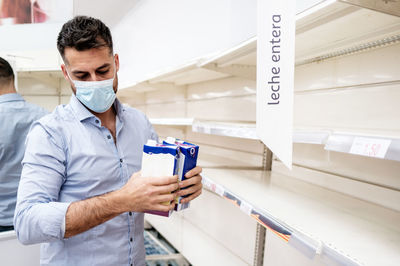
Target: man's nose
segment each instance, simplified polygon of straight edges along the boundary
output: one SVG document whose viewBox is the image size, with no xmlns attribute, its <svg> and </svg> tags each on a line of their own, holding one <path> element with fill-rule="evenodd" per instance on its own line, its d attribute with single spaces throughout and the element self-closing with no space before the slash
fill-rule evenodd
<svg viewBox="0 0 400 266">
<path fill-rule="evenodd" d="M 90 73 L 90 81 L 100 81 L 101 80 L 100 77 L 97 76 L 96 73 Z"/>
</svg>

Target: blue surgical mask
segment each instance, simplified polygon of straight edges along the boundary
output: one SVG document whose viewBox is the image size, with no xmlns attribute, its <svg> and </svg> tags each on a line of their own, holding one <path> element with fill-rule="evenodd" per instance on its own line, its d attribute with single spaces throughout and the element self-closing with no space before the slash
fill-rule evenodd
<svg viewBox="0 0 400 266">
<path fill-rule="evenodd" d="M 82 81 L 72 80 L 67 71 L 67 73 L 74 85 L 76 89 L 76 96 L 80 102 L 86 106 L 89 109 L 97 113 L 103 113 L 109 109 L 115 101 L 116 95 L 114 91 L 113 86 L 115 75 L 114 71 L 114 77 L 110 79 L 99 81 Z"/>
</svg>

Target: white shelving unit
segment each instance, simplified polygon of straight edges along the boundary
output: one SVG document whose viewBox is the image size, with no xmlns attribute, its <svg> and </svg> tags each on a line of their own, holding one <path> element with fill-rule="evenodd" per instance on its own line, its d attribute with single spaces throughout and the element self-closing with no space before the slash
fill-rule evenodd
<svg viewBox="0 0 400 266">
<path fill-rule="evenodd" d="M 398 223 L 392 223 L 400 220 L 400 213 L 388 210 L 383 210 L 375 205 L 362 201 L 300 181 L 295 182 L 286 176 L 266 171 L 204 169 L 204 183 L 205 187 L 232 202 L 255 219 L 280 236 L 308 257 L 321 256 L 328 256 L 324 259 L 329 266 L 332 261 L 342 265 L 357 265 L 362 262 L 366 265 L 397 265 L 400 260 L 400 228 Z"/>
<path fill-rule="evenodd" d="M 251 139 L 258 139 L 256 132 L 255 124 L 251 123 L 233 123 L 225 122 L 195 121 L 192 126 L 192 131 L 207 134 L 212 134 L 216 135 L 242 138 Z"/>
<path fill-rule="evenodd" d="M 326 150 L 346 153 L 391 160 L 400 161 L 400 138 L 383 138 L 378 136 L 358 135 L 346 133 L 335 133 L 328 130 L 317 130 L 313 131 L 307 130 L 297 130 L 293 132 L 293 143 L 316 144 L 324 145 Z M 258 140 L 256 132 L 256 125 L 253 123 L 240 123 L 209 121 L 202 121 L 191 118 L 153 118 L 149 120 L 153 125 L 170 126 L 191 126 L 193 132 L 216 135 Z M 364 149 L 357 151 L 353 151 L 352 146 L 364 144 Z M 384 148 L 383 156 L 378 152 Z M 365 139 L 361 143 L 357 142 L 360 138 Z M 382 144 L 388 142 L 387 147 Z"/>
<path fill-rule="evenodd" d="M 192 118 L 149 118 L 150 122 L 154 125 L 176 126 L 191 126 L 193 123 L 194 119 Z"/>
<path fill-rule="evenodd" d="M 391 44 L 400 41 L 400 22 L 398 17 L 359 7 L 350 3 L 338 1 L 325 1 L 297 15 L 296 22 L 296 65 L 302 65 L 344 55 Z M 182 66 L 163 71 L 153 75 L 147 80 L 140 82 L 129 90 L 137 90 L 142 92 L 145 86 L 149 91 L 165 88 L 186 85 L 234 76 L 250 79 L 255 79 L 256 71 L 256 57 L 257 39 L 253 38 L 224 52 L 194 60 Z M 323 144 L 327 150 L 350 153 L 351 141 L 355 137 L 362 137 L 366 135 L 370 138 L 391 139 L 391 144 L 387 154 L 383 159 L 400 161 L 400 153 L 398 145 L 399 138 L 383 136 L 369 136 L 363 132 L 356 132 L 340 137 L 335 133 L 335 128 L 313 129 L 295 129 L 293 137 L 295 143 Z M 253 139 L 257 139 L 255 132 L 255 126 L 250 123 L 227 123 L 223 121 L 202 121 L 195 118 L 192 127 L 193 131 L 202 133 Z M 182 118 L 163 120 L 153 118 L 157 125 L 182 125 Z M 368 17 L 368 25 L 359 26 L 367 19 Z M 296 91 L 295 94 L 302 94 L 304 91 Z M 339 28 L 346 31 L 338 31 Z M 312 38 L 313 42 L 309 42 Z"/>
<path fill-rule="evenodd" d="M 164 70 L 121 91 L 122 99 L 130 100 L 130 95 L 134 95 L 136 105 L 147 113 L 162 137 L 175 133 L 200 145 L 200 165 L 204 166 L 204 186 L 208 189 L 203 198 L 213 205 L 220 204 L 215 195 L 226 199 L 258 223 L 279 239 L 301 253 L 305 259 L 301 263 L 288 260 L 287 265 L 388 265 L 398 265 L 400 261 L 400 184 L 398 177 L 400 154 L 400 131 L 398 116 L 400 73 L 398 66 L 400 50 L 400 21 L 397 3 L 377 6 L 360 6 L 360 1 L 321 1 L 321 3 L 296 16 L 296 57 L 294 101 L 294 167 L 290 172 L 276 159 L 272 159 L 272 171 L 266 171 L 268 156 L 256 134 L 255 107 L 256 52 L 258 39 L 253 38 L 228 50 L 196 59 L 182 66 Z M 237 257 L 230 252 L 237 248 L 236 244 L 222 243 L 212 236 L 220 236 L 213 228 L 189 218 L 204 210 L 201 205 L 189 210 L 188 215 L 179 214 L 169 222 L 149 217 L 150 223 L 175 241 L 176 245 L 191 245 L 184 234 L 179 238 L 168 233 L 168 223 L 175 225 L 184 224 L 190 232 L 201 231 L 199 238 L 206 239 L 240 266 L 253 263 L 245 254 Z M 283 248 L 267 240 L 266 256 L 275 256 L 268 251 Z M 173 116 L 161 111 L 167 107 L 170 111 L 176 98 L 179 105 Z M 228 223 L 238 217 L 237 213 L 228 217 L 220 217 L 222 223 Z M 170 102 L 159 100 L 167 94 L 172 95 Z M 198 258 L 187 256 L 189 260 L 206 263 Z M 249 231 L 256 232 L 255 228 L 250 225 Z M 156 100 L 149 100 L 156 95 Z"/>
</svg>

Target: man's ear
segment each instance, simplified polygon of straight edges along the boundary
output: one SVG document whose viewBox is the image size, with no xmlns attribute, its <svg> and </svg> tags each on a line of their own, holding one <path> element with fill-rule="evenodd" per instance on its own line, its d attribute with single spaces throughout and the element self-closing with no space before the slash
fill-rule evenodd
<svg viewBox="0 0 400 266">
<path fill-rule="evenodd" d="M 119 70 L 119 58 L 118 54 L 115 54 L 114 57 L 116 69 L 116 72 L 120 71 Z"/>
<path fill-rule="evenodd" d="M 63 73 L 64 79 L 65 77 L 65 80 L 69 82 L 69 80 L 67 72 L 65 65 L 66 64 L 61 64 L 61 69 Z"/>
</svg>

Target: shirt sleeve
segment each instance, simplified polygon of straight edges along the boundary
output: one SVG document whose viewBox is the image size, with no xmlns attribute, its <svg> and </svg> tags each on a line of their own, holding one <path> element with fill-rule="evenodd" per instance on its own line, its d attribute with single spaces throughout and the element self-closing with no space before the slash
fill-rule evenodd
<svg viewBox="0 0 400 266">
<path fill-rule="evenodd" d="M 62 140 L 55 132 L 45 128 L 41 123 L 37 122 L 32 125 L 31 131 L 28 135 L 26 143 L 26 149 L 24 158 L 22 162 L 23 167 L 18 191 L 17 202 L 14 218 L 15 231 L 20 242 L 24 244 L 32 244 L 44 242 L 50 242 L 55 240 L 64 238 L 64 230 L 62 230 L 65 215 L 70 203 L 64 202 L 58 202 L 58 197 L 60 189 L 65 180 L 65 174 L 66 156 L 63 148 L 64 144 Z"/>
<path fill-rule="evenodd" d="M 152 125 L 146 116 L 147 125 L 149 134 L 148 139 L 154 140 L 158 142 L 159 142 L 159 138 L 158 135 L 154 129 Z"/>
</svg>

